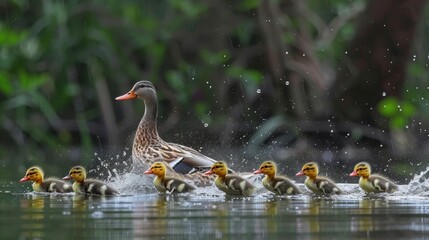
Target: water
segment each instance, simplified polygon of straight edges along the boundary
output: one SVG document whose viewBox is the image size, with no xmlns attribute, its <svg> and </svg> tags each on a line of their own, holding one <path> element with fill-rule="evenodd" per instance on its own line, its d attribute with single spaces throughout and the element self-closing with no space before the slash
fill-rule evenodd
<svg viewBox="0 0 429 240">
<path fill-rule="evenodd" d="M 266 192 L 258 182 L 258 193 L 254 197 L 236 198 L 226 197 L 214 187 L 202 188 L 193 193 L 178 196 L 162 195 L 155 192 L 150 184 L 150 178 L 129 174 L 112 183 L 126 195 L 115 197 L 78 196 L 72 194 L 32 194 L 29 185 L 12 182 L 0 183 L 0 239 L 192 239 L 362 239 L 429 239 L 429 198 L 419 185 L 425 185 L 426 181 L 421 179 L 425 178 L 426 173 L 422 173 L 414 179 L 415 184 L 401 185 L 399 192 L 388 195 L 364 195 L 355 184 L 338 184 L 346 193 L 340 196 L 328 197 L 317 197 L 305 191 L 304 186 L 299 185 L 306 193 L 293 197 L 276 197 Z M 136 182 L 144 186 L 137 186 Z"/>
</svg>

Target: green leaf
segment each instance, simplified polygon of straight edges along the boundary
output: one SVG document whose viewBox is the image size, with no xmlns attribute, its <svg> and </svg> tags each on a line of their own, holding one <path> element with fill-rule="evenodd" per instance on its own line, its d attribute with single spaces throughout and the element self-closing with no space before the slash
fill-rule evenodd
<svg viewBox="0 0 429 240">
<path fill-rule="evenodd" d="M 407 123 L 407 119 L 403 116 L 399 115 L 392 118 L 389 123 L 390 127 L 390 128 L 395 129 L 401 129 L 405 127 Z"/>
<path fill-rule="evenodd" d="M 380 101 L 378 105 L 378 110 L 381 115 L 385 117 L 391 117 L 398 113 L 398 102 L 396 98 L 392 97 L 387 97 Z"/>
</svg>

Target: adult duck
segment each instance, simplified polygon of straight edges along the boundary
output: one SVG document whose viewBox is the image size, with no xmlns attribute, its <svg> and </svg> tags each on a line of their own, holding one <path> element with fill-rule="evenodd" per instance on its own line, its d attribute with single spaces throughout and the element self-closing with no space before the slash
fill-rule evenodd
<svg viewBox="0 0 429 240">
<path fill-rule="evenodd" d="M 277 176 L 277 168 L 276 164 L 272 161 L 266 161 L 260 165 L 259 169 L 253 172 L 256 174 L 266 174 L 262 181 L 262 185 L 268 190 L 278 195 L 293 195 L 301 193 L 300 189 L 289 179 L 283 176 Z"/>
<path fill-rule="evenodd" d="M 303 166 L 301 171 L 296 174 L 296 176 L 306 175 L 307 177 L 304 183 L 308 189 L 317 194 L 341 194 L 341 191 L 337 186 L 334 181 L 326 177 L 321 176 L 317 175 L 319 174 L 319 168 L 317 163 L 313 162 L 308 162 L 310 163 L 307 163 Z"/>
<path fill-rule="evenodd" d="M 157 123 L 158 103 L 156 90 L 153 84 L 148 81 L 138 81 L 129 92 L 116 98 L 116 100 L 122 100 L 143 99 L 145 107 L 145 112 L 137 128 L 134 139 L 132 150 L 132 158 L 134 166 L 146 165 L 150 165 L 155 162 L 161 161 L 167 164 L 168 172 L 178 173 L 190 179 L 198 178 L 199 180 L 208 181 L 207 177 L 203 177 L 201 172 L 210 168 L 216 161 L 189 147 L 164 141 L 158 134 Z"/>
<path fill-rule="evenodd" d="M 369 163 L 365 162 L 361 162 L 356 164 L 352 173 L 350 173 L 350 176 L 358 176 L 360 177 L 359 181 L 359 185 L 365 192 L 370 193 L 377 193 L 386 192 L 391 193 L 397 191 L 398 189 L 397 185 L 393 182 L 385 177 L 381 175 L 375 174 L 371 174 L 371 167 Z"/>
<path fill-rule="evenodd" d="M 20 178 L 20 182 L 31 181 L 33 181 L 32 187 L 35 193 L 36 192 L 53 192 L 62 193 L 73 192 L 72 185 L 64 181 L 54 177 L 44 178 L 44 174 L 43 170 L 39 167 L 35 166 L 29 168 L 26 172 L 25 176 L 21 179 Z"/>
<path fill-rule="evenodd" d="M 166 176 L 166 167 L 164 163 L 162 162 L 154 162 L 149 169 L 144 172 L 144 174 L 152 174 L 156 176 L 153 182 L 155 187 L 159 192 L 172 194 L 173 193 L 182 193 L 192 191 L 196 188 L 181 179 L 175 178 L 170 176 Z"/>
<path fill-rule="evenodd" d="M 63 178 L 65 180 L 73 179 L 75 181 L 73 184 L 73 191 L 78 194 L 84 194 L 105 195 L 119 195 L 119 192 L 117 190 L 103 182 L 95 179 L 88 179 L 87 176 L 86 169 L 81 166 L 75 166 L 70 170 L 68 175 Z"/>
</svg>

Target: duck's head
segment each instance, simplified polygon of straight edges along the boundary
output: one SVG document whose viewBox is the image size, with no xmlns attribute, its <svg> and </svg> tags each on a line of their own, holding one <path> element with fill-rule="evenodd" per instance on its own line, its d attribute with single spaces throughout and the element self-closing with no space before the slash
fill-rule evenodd
<svg viewBox="0 0 429 240">
<path fill-rule="evenodd" d="M 166 171 L 166 167 L 164 163 L 162 162 L 156 162 L 152 164 L 149 169 L 144 172 L 144 174 L 153 174 L 160 177 L 165 176 Z"/>
<path fill-rule="evenodd" d="M 350 176 L 358 176 L 366 178 L 371 174 L 371 168 L 369 163 L 365 162 L 361 162 L 357 164 L 356 164 L 352 173 L 350 173 Z"/>
<path fill-rule="evenodd" d="M 301 171 L 296 174 L 296 176 L 306 175 L 307 177 L 314 178 L 318 175 L 319 171 L 319 168 L 317 163 L 313 162 L 308 162 L 310 163 L 306 163 L 302 168 Z"/>
<path fill-rule="evenodd" d="M 44 174 L 41 168 L 36 166 L 32 166 L 34 167 L 29 168 L 26 172 L 25 176 L 21 179 L 20 178 L 20 182 L 29 181 L 38 182 L 42 182 L 44 177 Z"/>
<path fill-rule="evenodd" d="M 138 98 L 146 100 L 150 98 L 156 98 L 156 90 L 154 86 L 150 81 L 143 80 L 136 83 L 129 92 L 121 96 L 117 97 L 116 96 L 116 100 L 129 100 L 133 99 Z"/>
<path fill-rule="evenodd" d="M 83 182 L 86 178 L 86 170 L 84 167 L 80 166 L 76 166 L 72 168 L 71 169 L 68 175 L 63 178 L 65 180 L 73 179 L 74 181 L 79 182 Z"/>
<path fill-rule="evenodd" d="M 219 161 L 221 162 L 218 162 L 214 163 L 209 171 L 205 172 L 205 175 L 208 175 L 215 174 L 222 177 L 226 175 L 228 171 L 227 163 Z"/>
<path fill-rule="evenodd" d="M 253 172 L 255 174 L 264 174 L 270 176 L 274 176 L 276 174 L 277 170 L 276 164 L 272 161 L 266 161 L 260 165 L 259 169 Z"/>
</svg>

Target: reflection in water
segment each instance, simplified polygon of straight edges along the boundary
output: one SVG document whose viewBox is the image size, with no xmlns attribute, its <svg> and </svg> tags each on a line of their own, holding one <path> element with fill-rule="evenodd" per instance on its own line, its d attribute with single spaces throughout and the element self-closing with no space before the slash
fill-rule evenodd
<svg viewBox="0 0 429 240">
<path fill-rule="evenodd" d="M 167 201 L 167 197 L 171 197 L 173 196 L 161 195 L 153 202 L 141 202 L 137 204 L 134 209 L 132 217 L 133 221 L 133 236 L 137 237 L 148 236 L 152 237 L 161 236 L 168 234 L 168 228 Z"/>
<path fill-rule="evenodd" d="M 23 210 L 23 214 L 22 217 L 23 223 L 22 225 L 23 231 L 20 238 L 29 239 L 33 239 L 37 238 L 44 239 L 44 225 L 43 220 L 45 215 L 44 215 L 43 211 L 45 204 L 45 200 L 46 196 L 36 194 L 26 195 L 25 198 L 20 199 L 20 205 Z"/>
<path fill-rule="evenodd" d="M 221 196 L 194 195 L 174 196 L 153 194 L 104 198 L 98 196 L 21 194 L 0 194 L 0 231 L 3 239 L 142 239 L 192 239 L 324 239 L 369 238 L 378 239 L 399 236 L 410 239 L 424 239 L 429 229 L 425 226 L 429 225 L 429 200 L 411 201 L 403 201 L 361 196 L 353 199 L 337 198 L 318 198 L 307 196 L 292 197 L 262 196 L 247 198 L 225 198 Z"/>
</svg>

